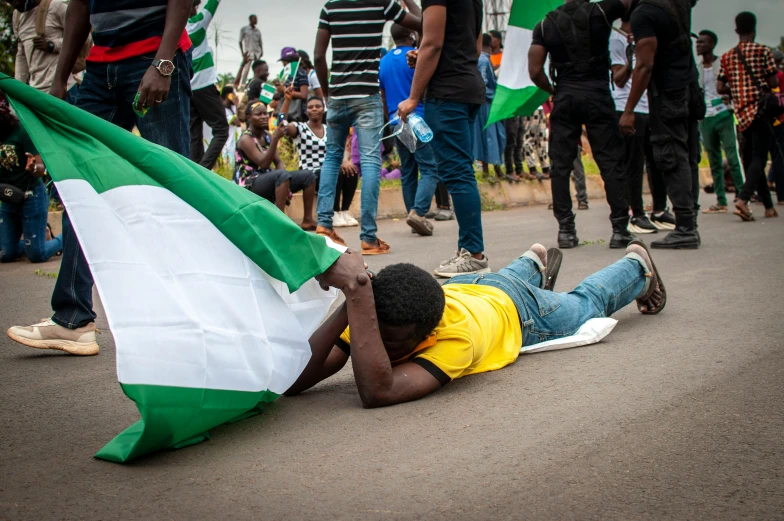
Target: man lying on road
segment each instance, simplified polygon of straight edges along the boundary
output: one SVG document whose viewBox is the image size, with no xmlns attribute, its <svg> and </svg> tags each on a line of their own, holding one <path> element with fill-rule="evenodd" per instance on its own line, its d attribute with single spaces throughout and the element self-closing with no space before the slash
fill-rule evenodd
<svg viewBox="0 0 784 521">
<path fill-rule="evenodd" d="M 609 316 L 635 300 L 642 314 L 658 314 L 666 305 L 666 291 L 648 251 L 640 241 L 634 241 L 627 248 L 624 258 L 587 278 L 570 293 L 552 292 L 562 257 L 557 249 L 547 252 L 542 244 L 535 244 L 519 258 L 496 274 L 454 276 L 443 288 L 427 272 L 410 264 L 389 265 L 370 280 L 360 253 L 348 251 L 318 279 L 322 287 L 333 286 L 343 291 L 347 300 L 310 338 L 312 357 L 299 379 L 285 394 L 296 395 L 338 372 L 351 356 L 356 383 L 364 408 L 386 406 L 422 398 L 455 379 L 468 375 L 499 369 L 514 362 L 522 347 L 572 335 L 589 319 Z"/>
</svg>

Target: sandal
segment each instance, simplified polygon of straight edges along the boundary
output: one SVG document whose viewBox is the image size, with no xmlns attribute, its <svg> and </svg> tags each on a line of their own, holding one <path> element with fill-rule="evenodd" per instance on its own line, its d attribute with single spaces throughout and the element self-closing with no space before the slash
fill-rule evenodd
<svg viewBox="0 0 784 521">
<path fill-rule="evenodd" d="M 578 205 L 578 210 L 588 210 L 589 208 L 589 206 L 587 202 L 579 202 Z"/>
<path fill-rule="evenodd" d="M 636 299 L 638 310 L 645 315 L 654 315 L 659 313 L 665 308 L 667 300 L 667 293 L 663 282 L 650 254 L 649 250 L 643 242 L 638 240 L 634 240 L 629 243 L 629 247 L 636 245 L 644 249 L 647 255 L 651 272 L 651 279 L 648 291 L 643 297 Z M 649 301 L 655 292 L 657 287 L 662 297 L 659 306 L 652 306 Z M 629 251 L 627 246 L 627 252 Z"/>
<path fill-rule="evenodd" d="M 726 205 L 711 205 L 710 207 L 702 211 L 705 214 L 728 213 L 728 209 Z"/>
<path fill-rule="evenodd" d="M 746 202 L 739 199 L 735 205 L 736 209 L 733 213 L 741 218 L 743 222 L 748 222 L 755 221 L 752 211 L 748 207 Z"/>
<path fill-rule="evenodd" d="M 547 251 L 547 258 L 544 277 L 545 281 L 543 289 L 553 291 L 560 269 L 563 257 L 562 251 L 556 248 L 552 248 Z"/>
</svg>

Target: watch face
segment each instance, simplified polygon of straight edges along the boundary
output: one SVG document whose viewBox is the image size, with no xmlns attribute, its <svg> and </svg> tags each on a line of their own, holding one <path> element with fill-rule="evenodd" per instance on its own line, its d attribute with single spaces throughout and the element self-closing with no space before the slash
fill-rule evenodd
<svg viewBox="0 0 784 521">
<path fill-rule="evenodd" d="M 159 64 L 158 64 L 157 68 L 161 74 L 165 76 L 169 76 L 173 73 L 175 68 L 173 63 L 168 60 L 160 60 Z"/>
</svg>

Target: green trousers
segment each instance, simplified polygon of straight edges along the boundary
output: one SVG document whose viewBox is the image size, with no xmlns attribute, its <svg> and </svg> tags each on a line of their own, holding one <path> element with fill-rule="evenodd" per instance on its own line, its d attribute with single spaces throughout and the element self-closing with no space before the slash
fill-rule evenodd
<svg viewBox="0 0 784 521">
<path fill-rule="evenodd" d="M 736 193 L 740 193 L 744 183 L 744 179 L 738 149 L 734 118 L 731 112 L 725 111 L 715 116 L 707 117 L 701 121 L 701 132 L 703 141 L 709 161 L 718 205 L 727 206 L 727 201 L 724 180 L 724 173 L 722 157 L 722 147 L 726 156 L 730 170 L 736 189 Z"/>
</svg>

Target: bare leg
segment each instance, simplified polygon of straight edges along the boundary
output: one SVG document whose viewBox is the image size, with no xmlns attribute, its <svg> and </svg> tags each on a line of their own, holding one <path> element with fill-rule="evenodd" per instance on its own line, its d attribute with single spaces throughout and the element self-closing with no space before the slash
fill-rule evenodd
<svg viewBox="0 0 784 521">
<path fill-rule="evenodd" d="M 290 190 L 290 180 L 286 180 L 278 186 L 275 190 L 275 205 L 282 211 L 284 211 Z"/>
<path fill-rule="evenodd" d="M 302 191 L 303 197 L 303 203 L 304 211 L 303 220 L 300 226 L 305 230 L 315 230 L 316 226 L 316 223 L 313 218 L 313 206 L 315 194 L 315 183 L 311 184 Z"/>
</svg>

